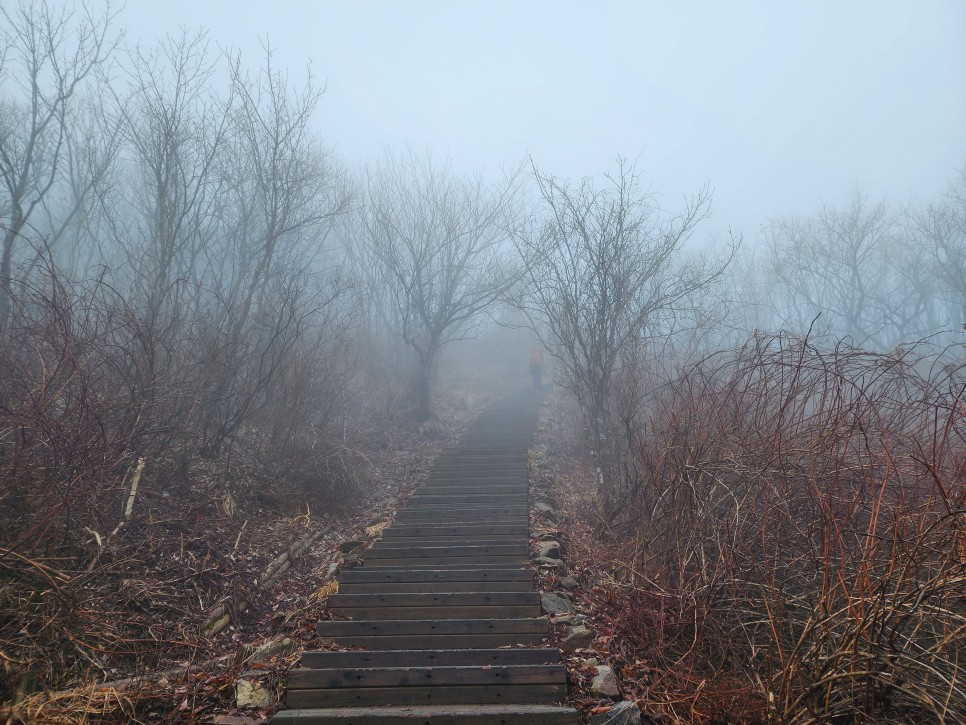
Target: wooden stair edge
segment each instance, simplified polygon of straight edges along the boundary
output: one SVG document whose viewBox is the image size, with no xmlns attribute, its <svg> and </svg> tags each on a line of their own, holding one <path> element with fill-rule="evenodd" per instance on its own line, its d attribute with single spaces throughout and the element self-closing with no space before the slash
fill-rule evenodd
<svg viewBox="0 0 966 725">
<path fill-rule="evenodd" d="M 427 705 L 412 707 L 389 706 L 362 708 L 305 708 L 281 711 L 272 720 L 272 725 L 319 725 L 342 722 L 370 725 L 410 725 L 414 723 L 430 723 L 434 725 L 478 725 L 500 723 L 508 725 L 577 725 L 577 712 L 572 707 L 561 705 L 518 705 L 496 704 L 463 706 Z"/>
</svg>

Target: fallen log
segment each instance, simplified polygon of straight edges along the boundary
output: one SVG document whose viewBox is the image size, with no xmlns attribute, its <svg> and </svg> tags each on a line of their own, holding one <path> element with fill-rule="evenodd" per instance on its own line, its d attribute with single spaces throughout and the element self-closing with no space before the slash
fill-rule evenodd
<svg viewBox="0 0 966 725">
<path fill-rule="evenodd" d="M 259 588 L 265 588 L 275 579 L 293 566 L 293 562 L 302 556 L 315 543 L 327 534 L 331 532 L 331 528 L 326 527 L 295 542 L 284 552 L 269 563 L 258 579 Z M 242 613 L 250 607 L 250 602 L 241 597 L 236 601 L 225 601 L 218 604 L 211 610 L 205 623 L 202 628 L 202 633 L 207 637 L 214 637 L 233 621 L 233 612 Z"/>
</svg>

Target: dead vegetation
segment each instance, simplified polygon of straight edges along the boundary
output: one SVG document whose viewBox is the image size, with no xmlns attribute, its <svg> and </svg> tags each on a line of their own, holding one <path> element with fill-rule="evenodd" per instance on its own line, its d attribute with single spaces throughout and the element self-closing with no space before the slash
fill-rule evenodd
<svg viewBox="0 0 966 725">
<path fill-rule="evenodd" d="M 230 698 L 216 678 L 230 678 L 236 661 L 229 655 L 214 672 L 199 676 L 196 668 L 271 630 L 271 617 L 284 603 L 276 586 L 266 591 L 266 577 L 292 545 L 335 526 L 343 536 L 425 470 L 432 455 L 488 399 L 472 385 L 441 395 L 437 417 L 421 427 L 412 424 L 406 400 L 385 373 L 381 388 L 365 390 L 368 371 L 358 365 L 359 341 L 341 320 L 323 316 L 314 322 L 327 336 L 298 335 L 270 378 L 260 378 L 240 360 L 230 373 L 233 383 L 221 400 L 228 408 L 244 397 L 247 411 L 216 449 L 206 445 L 211 419 L 195 414 L 198 395 L 212 396 L 207 347 L 189 337 L 157 356 L 157 341 L 142 327 L 132 309 L 102 285 L 73 286 L 51 273 L 16 309 L 4 330 L 0 354 L 0 703 L 23 703 L 22 713 L 43 712 L 44 722 L 128 722 L 132 706 L 145 721 L 188 722 L 198 708 L 177 709 L 184 697 Z M 176 665 L 185 672 L 166 689 L 132 680 L 117 688 L 92 684 L 124 680 Z M 312 557 L 301 549 L 291 558 Z"/>
<path fill-rule="evenodd" d="M 787 336 L 758 336 L 738 350 L 716 354 L 685 369 L 665 383 L 626 374 L 622 399 L 621 509 L 609 516 L 591 491 L 597 475 L 585 462 L 558 471 L 575 559 L 608 656 L 614 657 L 627 695 L 670 722 L 781 722 L 785 723 L 958 722 L 966 718 L 966 691 L 958 662 L 966 629 L 964 413 L 962 364 L 915 347 L 879 355 L 844 346 L 827 347 Z"/>
</svg>

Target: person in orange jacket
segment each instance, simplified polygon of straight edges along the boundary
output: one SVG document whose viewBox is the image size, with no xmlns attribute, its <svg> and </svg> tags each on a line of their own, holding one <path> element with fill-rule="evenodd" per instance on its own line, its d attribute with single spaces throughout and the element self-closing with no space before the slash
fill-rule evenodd
<svg viewBox="0 0 966 725">
<path fill-rule="evenodd" d="M 541 380 L 544 368 L 544 360 L 542 350 L 539 345 L 534 345 L 529 361 L 530 371 L 533 378 L 533 384 L 534 390 L 540 390 L 541 386 Z"/>
</svg>

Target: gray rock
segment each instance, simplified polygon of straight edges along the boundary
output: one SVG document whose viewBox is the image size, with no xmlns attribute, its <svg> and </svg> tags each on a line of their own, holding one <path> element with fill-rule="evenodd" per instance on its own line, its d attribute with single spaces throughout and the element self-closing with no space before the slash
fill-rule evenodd
<svg viewBox="0 0 966 725">
<path fill-rule="evenodd" d="M 589 629 L 582 625 L 579 625 L 571 628 L 560 643 L 560 648 L 567 653 L 572 653 L 577 649 L 585 649 L 591 646 L 593 642 L 593 636 Z"/>
<path fill-rule="evenodd" d="M 541 594 L 541 607 L 545 613 L 557 615 L 573 611 L 573 602 L 568 595 L 550 592 Z"/>
<path fill-rule="evenodd" d="M 641 725 L 641 716 L 639 707 L 633 702 L 624 701 L 617 704 L 609 711 L 605 713 L 599 713 L 592 716 L 589 721 L 590 725 Z"/>
<path fill-rule="evenodd" d="M 565 624 L 570 626 L 574 626 L 584 624 L 586 620 L 585 616 L 581 614 L 566 614 L 555 618 L 555 622 L 561 624 Z"/>
<path fill-rule="evenodd" d="M 569 572 L 569 571 L 563 561 L 559 559 L 543 557 L 538 557 L 533 560 L 539 566 L 549 568 L 553 570 L 558 576 L 566 576 Z"/>
<path fill-rule="evenodd" d="M 540 491 L 537 496 L 540 501 L 548 506 L 551 512 L 559 505 L 559 503 L 554 495 L 548 491 Z"/>
<path fill-rule="evenodd" d="M 334 577 L 338 572 L 342 561 L 333 561 L 329 566 L 326 573 L 326 579 L 330 579 Z"/>
<path fill-rule="evenodd" d="M 599 661 L 595 656 L 590 658 L 586 658 L 581 661 L 580 665 L 583 667 L 595 667 L 595 668 L 599 666 Z"/>
<path fill-rule="evenodd" d="M 542 558 L 561 559 L 561 549 L 559 543 L 555 541 L 546 541 L 538 544 L 538 556 Z"/>
<path fill-rule="evenodd" d="M 533 511 L 537 514 L 549 518 L 556 518 L 556 511 L 549 505 L 542 502 L 533 503 Z"/>
<path fill-rule="evenodd" d="M 340 544 L 339 548 L 342 553 L 349 553 L 362 546 L 365 542 L 356 540 L 354 541 L 350 541 L 344 542 Z"/>
<path fill-rule="evenodd" d="M 275 657 L 283 656 L 293 652 L 296 648 L 295 644 L 290 638 L 286 638 L 269 641 L 254 649 L 249 659 L 253 662 L 265 661 Z"/>
<path fill-rule="evenodd" d="M 598 668 L 598 673 L 594 678 L 591 685 L 591 693 L 599 697 L 617 698 L 620 694 L 618 681 L 616 675 L 610 667 L 605 665 L 600 665 Z"/>
<path fill-rule="evenodd" d="M 558 544 L 562 544 L 561 538 L 559 533 L 553 533 L 547 532 L 539 535 L 537 540 L 544 541 L 554 541 L 558 543 Z"/>
<path fill-rule="evenodd" d="M 575 589 L 577 586 L 577 582 L 575 578 L 571 576 L 563 576 L 558 578 L 558 582 L 563 588 L 568 589 Z"/>
<path fill-rule="evenodd" d="M 273 706 L 275 702 L 274 691 L 261 681 L 259 673 L 251 672 L 242 675 L 236 682 L 236 708 L 265 708 Z"/>
</svg>

